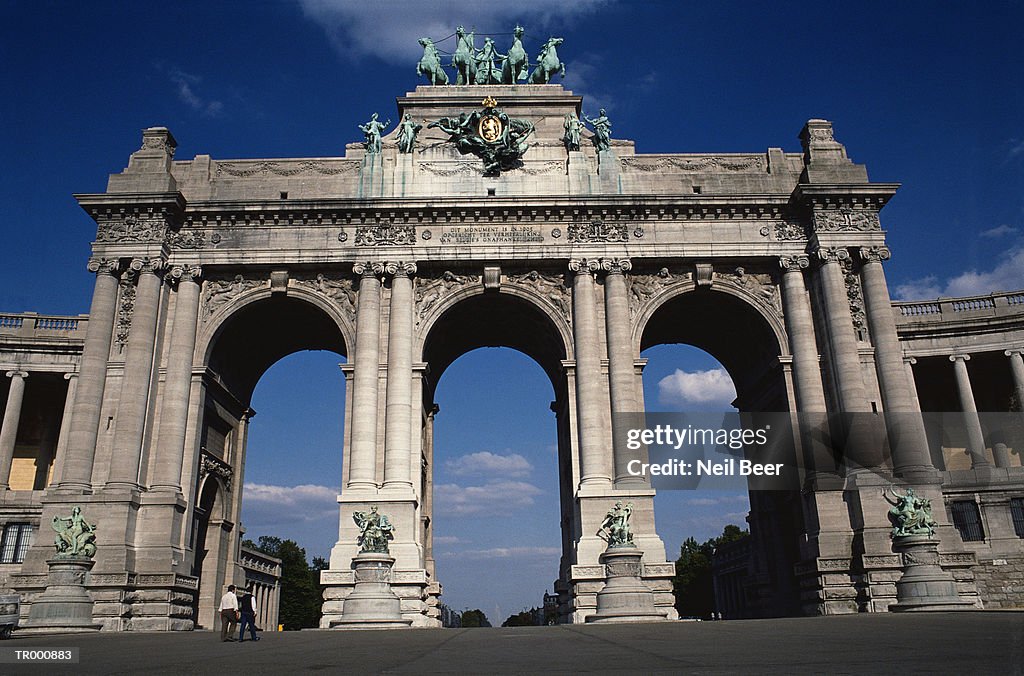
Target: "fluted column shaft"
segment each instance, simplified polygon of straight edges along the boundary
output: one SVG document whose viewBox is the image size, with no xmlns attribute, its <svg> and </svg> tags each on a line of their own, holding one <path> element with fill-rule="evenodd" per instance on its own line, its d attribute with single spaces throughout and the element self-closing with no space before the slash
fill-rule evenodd
<svg viewBox="0 0 1024 676">
<path fill-rule="evenodd" d="M 376 450 L 379 372 L 381 285 L 379 275 L 384 271 L 381 264 L 359 263 L 354 266 L 354 272 L 361 276 L 357 298 L 356 337 L 354 361 L 349 468 L 348 487 L 376 487 Z"/>
<path fill-rule="evenodd" d="M 607 273 L 605 280 L 605 313 L 609 366 L 609 388 L 612 418 L 613 440 L 625 439 L 624 421 L 617 414 L 639 412 L 636 393 L 636 379 L 632 340 L 631 336 L 629 306 L 625 275 L 632 267 L 629 259 L 602 260 L 601 266 Z M 630 476 L 627 469 L 629 457 L 617 444 L 614 449 L 615 483 L 644 483 L 642 478 Z"/>
<path fill-rule="evenodd" d="M 857 413 L 870 411 L 862 374 L 857 341 L 853 326 L 843 272 L 840 261 L 848 259 L 849 253 L 844 249 L 821 249 L 818 253 L 823 262 L 818 271 L 825 299 L 826 313 L 831 343 L 832 366 L 838 387 L 842 410 L 847 413 Z"/>
<path fill-rule="evenodd" d="M 62 488 L 86 489 L 90 486 L 106 378 L 107 367 L 116 312 L 118 284 L 118 261 L 93 259 L 88 268 L 97 275 L 79 370 L 77 389 L 73 404 L 67 443 L 67 450 L 59 480 Z"/>
<path fill-rule="evenodd" d="M 159 310 L 161 281 L 160 270 L 161 261 L 141 260 L 136 259 L 131 265 L 138 275 L 136 297 L 125 355 L 124 370 L 112 445 L 111 467 L 107 487 L 138 487 L 139 472 L 155 346 L 156 324 Z"/>
<path fill-rule="evenodd" d="M 795 256 L 780 260 L 784 271 L 782 282 L 782 296 L 786 326 L 793 360 L 793 370 L 798 412 L 826 412 L 826 405 L 817 348 L 814 333 L 812 316 L 806 294 L 806 288 L 803 276 L 803 270 L 810 266 L 808 256 Z"/>
<path fill-rule="evenodd" d="M 1003 353 L 1009 358 L 1018 405 L 1024 410 L 1024 357 L 1022 357 L 1024 350 L 1018 349 L 1016 350 L 1007 350 Z"/>
<path fill-rule="evenodd" d="M 183 459 L 189 407 L 193 362 L 196 339 L 200 293 L 200 271 L 198 267 L 176 266 L 171 272 L 172 280 L 176 280 L 178 287 L 168 355 L 160 421 L 160 428 L 153 487 L 173 491 L 180 491 Z"/>
<path fill-rule="evenodd" d="M 958 354 L 948 357 L 953 363 L 963 418 L 969 445 L 968 450 L 972 459 L 972 467 L 985 467 L 990 465 L 985 455 L 985 442 L 966 362 L 970 359 L 970 355 Z"/>
<path fill-rule="evenodd" d="M 391 290 L 388 347 L 388 371 L 386 395 L 385 442 L 385 475 L 384 486 L 394 488 L 411 487 L 410 467 L 412 411 L 412 351 L 413 285 L 411 275 L 415 273 L 417 267 L 412 263 L 395 263 L 386 265 L 386 272 L 393 275 Z"/>
<path fill-rule="evenodd" d="M 612 462 L 608 450 L 603 442 L 602 427 L 602 390 L 601 357 L 595 299 L 595 285 L 594 272 L 600 267 L 597 261 L 575 260 L 570 263 L 570 269 L 575 272 L 573 283 L 573 328 L 576 364 L 575 381 L 581 485 L 611 484 Z"/>
<path fill-rule="evenodd" d="M 18 429 L 21 416 L 25 385 L 25 380 L 28 376 L 28 372 L 20 371 L 9 371 L 5 374 L 11 381 L 7 400 L 0 429 L 0 489 L 5 489 L 9 487 L 9 477 L 12 465 Z"/>
<path fill-rule="evenodd" d="M 860 249 L 862 260 L 861 275 L 868 325 L 875 352 L 876 372 L 888 425 L 894 467 L 900 475 L 934 471 L 929 452 L 926 433 L 919 409 L 915 404 L 899 342 L 890 298 L 881 261 L 890 258 L 889 250 L 883 246 Z"/>
</svg>

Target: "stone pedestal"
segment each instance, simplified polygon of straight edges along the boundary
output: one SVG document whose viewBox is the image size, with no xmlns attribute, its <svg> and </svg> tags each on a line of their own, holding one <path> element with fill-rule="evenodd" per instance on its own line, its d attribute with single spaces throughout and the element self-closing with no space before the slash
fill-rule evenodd
<svg viewBox="0 0 1024 676">
<path fill-rule="evenodd" d="M 85 586 L 87 576 L 94 564 L 94 560 L 87 558 L 64 558 L 47 560 L 49 570 L 46 590 L 32 601 L 28 620 L 19 630 L 19 634 L 38 633 L 58 633 L 98 631 L 103 625 L 93 621 L 93 602 Z"/>
<path fill-rule="evenodd" d="M 385 629 L 410 627 L 411 621 L 402 617 L 400 600 L 391 588 L 391 573 L 395 559 L 387 554 L 366 552 L 361 552 L 353 560 L 355 579 L 355 588 L 344 600 L 341 619 L 330 622 L 330 629 Z"/>
<path fill-rule="evenodd" d="M 897 603 L 890 606 L 889 610 L 898 612 L 966 610 L 974 607 L 972 602 L 960 598 L 953 575 L 943 570 L 939 563 L 938 540 L 926 535 L 914 535 L 893 538 L 893 550 L 900 555 L 904 573 L 896 584 L 897 594 Z"/>
<path fill-rule="evenodd" d="M 656 609 L 654 593 L 643 582 L 641 578 L 642 571 L 641 562 L 643 552 L 635 547 L 615 547 L 607 550 L 599 557 L 607 572 L 605 586 L 597 595 L 597 613 L 586 618 L 587 623 L 637 622 L 666 621 L 666 615 L 664 611 Z"/>
</svg>

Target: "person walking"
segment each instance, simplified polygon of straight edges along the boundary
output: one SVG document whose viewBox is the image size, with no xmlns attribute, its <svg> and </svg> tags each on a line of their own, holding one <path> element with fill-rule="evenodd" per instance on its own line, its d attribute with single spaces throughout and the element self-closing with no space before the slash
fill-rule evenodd
<svg viewBox="0 0 1024 676">
<path fill-rule="evenodd" d="M 240 616 L 239 642 L 244 642 L 244 636 L 247 625 L 248 626 L 252 642 L 261 640 L 256 634 L 255 613 L 253 593 L 253 589 L 251 585 L 244 592 L 239 600 Z"/>
<path fill-rule="evenodd" d="M 238 619 L 239 613 L 239 606 L 238 599 L 235 593 L 235 585 L 229 585 L 227 591 L 222 597 L 219 606 L 219 611 L 221 618 L 222 625 L 221 630 L 221 642 L 232 642 L 235 640 L 232 635 Z"/>
</svg>

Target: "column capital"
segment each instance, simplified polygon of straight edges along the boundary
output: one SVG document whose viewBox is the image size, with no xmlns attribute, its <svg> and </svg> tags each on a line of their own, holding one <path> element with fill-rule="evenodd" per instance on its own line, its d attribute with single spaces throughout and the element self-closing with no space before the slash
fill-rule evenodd
<svg viewBox="0 0 1024 676">
<path fill-rule="evenodd" d="M 95 257 L 90 259 L 87 265 L 87 269 L 93 273 L 115 276 L 121 271 L 121 263 L 119 259 L 115 258 L 105 258 Z"/>
<path fill-rule="evenodd" d="M 971 354 L 953 354 L 948 357 L 950 362 L 955 362 L 959 360 L 965 362 L 971 359 Z"/>
<path fill-rule="evenodd" d="M 609 274 L 623 274 L 631 270 L 632 266 L 631 260 L 628 258 L 611 258 L 607 259 L 600 259 L 600 265 L 601 269 Z"/>
<path fill-rule="evenodd" d="M 6 377 L 11 378 L 19 378 L 23 380 L 27 378 L 30 374 L 26 371 L 20 370 L 11 370 L 6 372 Z"/>
<path fill-rule="evenodd" d="M 130 262 L 127 270 L 134 274 L 143 273 L 148 273 L 160 275 L 167 271 L 167 262 L 162 258 L 155 258 L 144 257 L 140 258 L 133 258 Z"/>
<path fill-rule="evenodd" d="M 846 261 L 850 259 L 850 252 L 844 247 L 819 247 L 813 252 L 823 264 L 834 263 L 838 263 Z"/>
<path fill-rule="evenodd" d="M 179 264 L 171 267 L 169 271 L 169 281 L 173 284 L 177 284 L 181 282 L 193 282 L 197 283 L 201 282 L 202 272 L 201 266 L 190 264 Z"/>
<path fill-rule="evenodd" d="M 1008 349 L 1004 351 L 1004 355 L 1008 357 L 1012 357 L 1014 355 L 1018 355 L 1024 357 L 1024 347 L 1019 348 L 1014 348 Z"/>
<path fill-rule="evenodd" d="M 904 355 L 903 359 L 904 363 L 911 365 L 917 364 L 917 360 L 916 356 L 908 355 Z"/>
<path fill-rule="evenodd" d="M 589 275 L 596 272 L 601 269 L 601 264 L 600 260 L 596 259 L 578 258 L 580 259 L 571 259 L 568 264 L 569 270 L 577 274 L 581 273 Z"/>
<path fill-rule="evenodd" d="M 358 262 L 353 265 L 353 270 L 354 274 L 364 277 L 375 277 L 383 275 L 385 270 L 384 264 L 380 262 L 362 261 L 364 262 Z"/>
<path fill-rule="evenodd" d="M 78 378 L 79 374 L 76 370 L 71 372 L 63 373 L 63 379 L 70 381 L 74 379 Z"/>
<path fill-rule="evenodd" d="M 860 247 L 859 254 L 862 261 L 867 262 L 880 262 L 887 260 L 891 257 L 891 253 L 887 246 L 879 246 L 866 247 Z"/>
<path fill-rule="evenodd" d="M 416 274 L 417 270 L 417 266 L 415 262 L 395 261 L 397 262 L 389 262 L 384 265 L 384 273 L 397 278 L 402 277 L 410 277 Z"/>
<path fill-rule="evenodd" d="M 799 254 L 799 255 L 779 257 L 779 266 L 786 272 L 798 272 L 809 267 L 810 262 L 808 256 L 804 254 Z"/>
<path fill-rule="evenodd" d="M 246 408 L 241 415 L 241 420 L 246 421 L 250 420 L 256 416 L 256 411 L 251 408 Z"/>
</svg>

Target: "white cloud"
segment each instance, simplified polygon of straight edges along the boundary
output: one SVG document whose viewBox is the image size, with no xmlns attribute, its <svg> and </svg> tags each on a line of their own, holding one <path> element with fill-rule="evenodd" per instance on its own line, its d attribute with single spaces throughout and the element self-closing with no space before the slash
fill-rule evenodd
<svg viewBox="0 0 1024 676">
<path fill-rule="evenodd" d="M 534 505 L 534 498 L 542 493 L 541 489 L 529 483 L 518 481 L 494 480 L 480 486 L 460 486 L 456 484 L 440 484 L 435 486 L 436 515 L 480 515 L 484 514 L 499 515 Z"/>
<path fill-rule="evenodd" d="M 1015 157 L 1024 154 L 1024 141 L 1018 138 L 1010 139 L 1010 148 L 1008 153 L 1010 157 Z"/>
<path fill-rule="evenodd" d="M 458 544 L 464 542 L 456 536 L 441 536 L 435 535 L 433 538 L 434 545 L 441 545 Z"/>
<path fill-rule="evenodd" d="M 736 396 L 734 385 L 728 373 L 721 368 L 704 371 L 688 372 L 678 369 L 672 374 L 665 377 L 658 383 L 660 404 L 668 406 L 683 407 L 691 405 L 729 406 Z"/>
<path fill-rule="evenodd" d="M 448 555 L 466 559 L 500 559 L 546 557 L 561 556 L 561 549 L 557 547 L 524 546 L 522 547 L 495 548 L 457 552 L 453 552 Z"/>
<path fill-rule="evenodd" d="M 486 451 L 481 451 L 447 461 L 446 469 L 453 474 L 458 476 L 469 475 L 497 475 L 505 477 L 523 477 L 528 475 L 532 469 L 532 465 L 526 458 L 519 454 L 500 455 Z"/>
<path fill-rule="evenodd" d="M 169 74 L 171 81 L 176 85 L 179 98 L 199 113 L 212 117 L 220 114 L 223 110 L 223 102 L 215 100 L 208 100 L 199 96 L 194 89 L 201 81 L 200 77 L 173 68 Z"/>
<path fill-rule="evenodd" d="M 746 502 L 750 499 L 745 495 L 729 495 L 725 496 L 720 496 L 712 498 L 692 498 L 686 500 L 686 504 L 692 506 L 713 506 L 741 502 Z"/>
<path fill-rule="evenodd" d="M 273 485 L 247 483 L 244 488 L 243 499 L 245 514 L 245 526 L 251 530 L 264 530 L 271 526 L 316 521 L 327 518 L 338 520 L 338 488 L 309 484 L 288 487 Z"/>
<path fill-rule="evenodd" d="M 1018 229 L 1006 224 L 1002 224 L 993 228 L 983 231 L 979 233 L 981 237 L 992 238 L 997 238 L 1018 233 Z"/>
<path fill-rule="evenodd" d="M 510 33 L 516 22 L 521 23 L 527 29 L 524 44 L 531 55 L 549 35 L 548 29 L 555 31 L 569 19 L 592 11 L 601 6 L 609 4 L 614 0 L 577 0 L 569 4 L 561 0 L 522 0 L 516 3 L 489 2 L 470 5 L 443 0 L 372 2 L 364 0 L 299 0 L 305 16 L 323 28 L 339 53 L 348 58 L 370 55 L 392 63 L 408 63 L 411 69 L 422 54 L 422 48 L 416 41 L 421 37 L 429 37 L 438 42 L 439 49 L 448 52 L 453 51 L 454 40 L 439 41 L 453 34 L 456 26 L 463 25 L 481 35 L 485 33 Z M 496 38 L 497 48 L 503 53 L 512 37 L 499 34 Z"/>
<path fill-rule="evenodd" d="M 979 295 L 997 291 L 1011 291 L 1024 289 L 1024 245 L 1018 245 L 1005 252 L 995 267 L 988 271 L 968 270 L 942 283 L 933 275 L 897 285 L 894 290 L 894 296 L 899 299 L 908 300 L 934 299 L 941 296 L 948 297 Z"/>
</svg>

